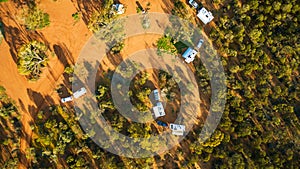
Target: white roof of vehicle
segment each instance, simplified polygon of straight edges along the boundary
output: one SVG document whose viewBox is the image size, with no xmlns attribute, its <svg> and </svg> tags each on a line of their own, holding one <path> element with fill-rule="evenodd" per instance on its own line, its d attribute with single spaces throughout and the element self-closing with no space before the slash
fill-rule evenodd
<svg viewBox="0 0 300 169">
<path fill-rule="evenodd" d="M 73 100 L 72 96 L 68 96 L 70 97 L 62 98 L 61 101 L 62 103 L 69 102 Z"/>
<path fill-rule="evenodd" d="M 200 39 L 197 45 L 198 50 L 202 45 L 204 41 L 203 39 Z"/>
<path fill-rule="evenodd" d="M 189 0 L 189 4 L 193 6 L 194 8 L 198 8 L 198 3 L 193 0 Z"/>
<path fill-rule="evenodd" d="M 83 87 L 77 91 L 73 93 L 74 98 L 78 98 L 84 95 L 85 93 L 86 95 L 86 89 Z"/>
<path fill-rule="evenodd" d="M 213 16 L 211 12 L 207 11 L 207 9 L 205 9 L 204 7 L 202 8 L 198 11 L 197 17 L 205 24 L 206 24 L 213 20 L 214 17 Z"/>
<path fill-rule="evenodd" d="M 123 14 L 125 11 L 125 9 L 123 4 L 113 4 L 113 8 L 114 8 L 117 14 Z"/>
<path fill-rule="evenodd" d="M 154 97 L 156 101 L 159 101 L 160 99 L 160 95 L 158 89 L 154 89 L 156 90 L 153 90 Z"/>
<path fill-rule="evenodd" d="M 153 107 L 153 111 L 156 119 L 157 118 L 160 117 L 165 116 L 165 112 L 163 106 L 161 102 L 158 102 L 156 106 Z"/>
<path fill-rule="evenodd" d="M 182 55 L 183 58 L 185 58 L 185 61 L 188 63 L 192 62 L 195 58 L 195 56 L 196 56 L 198 52 L 195 50 L 189 47 Z"/>
<path fill-rule="evenodd" d="M 171 123 L 170 126 L 171 131 L 172 129 L 172 134 L 177 135 L 183 135 L 185 130 L 185 126 L 183 125 L 182 125 Z"/>
</svg>

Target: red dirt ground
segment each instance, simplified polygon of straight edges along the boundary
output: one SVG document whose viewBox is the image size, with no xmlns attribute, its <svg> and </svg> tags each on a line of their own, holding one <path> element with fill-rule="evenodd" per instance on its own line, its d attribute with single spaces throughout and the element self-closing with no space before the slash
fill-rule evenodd
<svg viewBox="0 0 300 169">
<path fill-rule="evenodd" d="M 61 76 L 64 70 L 64 66 L 73 62 L 79 54 L 80 50 L 91 34 L 82 20 L 75 24 L 71 15 L 76 12 L 76 10 L 71 2 L 72 1 L 59 1 L 55 2 L 51 1 L 42 1 L 38 6 L 50 15 L 50 26 L 37 32 L 27 32 L 18 22 L 17 14 L 19 9 L 16 4 L 10 1 L 11 2 L 1 3 L 0 8 L 0 15 L 5 27 L 5 32 L 6 40 L 2 42 L 0 49 L 2 58 L 0 64 L 1 69 L 0 76 L 1 77 L 0 84 L 5 87 L 9 96 L 15 100 L 22 114 L 21 122 L 23 126 L 23 130 L 24 136 L 21 140 L 21 152 L 22 152 L 20 168 L 28 168 L 28 163 L 24 155 L 26 149 L 29 145 L 32 134 L 32 131 L 30 126 L 33 122 L 33 118 L 42 105 L 46 102 L 50 104 L 59 104 L 59 98 L 54 91 L 57 85 L 62 82 Z M 41 79 L 34 83 L 29 82 L 17 72 L 17 67 L 11 52 L 10 49 L 14 50 L 11 44 L 21 44 L 27 42 L 30 38 L 45 42 L 54 55 L 55 51 L 57 56 L 49 56 L 49 62 L 48 66 L 44 71 Z"/>
</svg>

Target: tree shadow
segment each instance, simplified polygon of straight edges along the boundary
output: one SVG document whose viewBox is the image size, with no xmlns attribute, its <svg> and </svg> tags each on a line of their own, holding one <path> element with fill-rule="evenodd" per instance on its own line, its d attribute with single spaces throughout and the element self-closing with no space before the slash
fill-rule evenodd
<svg viewBox="0 0 300 169">
<path fill-rule="evenodd" d="M 36 6 L 35 0 L 12 0 L 16 5 L 17 3 L 17 7 L 24 6 L 25 5 L 29 7 Z"/>
<path fill-rule="evenodd" d="M 1 145 L 0 148 L 1 152 L 0 157 L 0 165 L 3 166 L 4 166 L 5 162 L 6 162 L 6 158 L 9 157 L 11 157 L 10 151 L 3 145 Z M 2 127 L 1 130 L 3 130 Z"/>
<path fill-rule="evenodd" d="M 109 83 L 115 70 L 109 70 L 106 72 L 104 71 L 107 66 L 104 62 L 103 59 L 101 62 L 97 62 L 97 65 L 99 65 L 97 69 L 96 79 L 95 80 L 96 87 L 97 87 L 101 84 L 103 85 L 107 85 L 107 83 Z M 107 60 L 108 60 L 110 64 L 112 64 L 115 69 L 118 65 L 124 61 L 121 54 L 120 53 L 116 54 L 107 53 Z"/>
<path fill-rule="evenodd" d="M 138 0 L 137 2 L 136 0 L 136 4 L 138 8 L 142 11 L 144 11 L 144 9 Z"/>
<path fill-rule="evenodd" d="M 27 37 L 25 36 L 23 32 L 18 29 L 19 28 L 9 26 L 5 26 L 5 23 L 3 23 L 4 27 L 4 33 L 5 31 L 4 37 L 5 41 L 6 41 L 10 48 L 9 50 L 12 56 L 15 63 L 17 63 L 18 59 L 17 54 L 18 54 L 18 50 L 22 45 L 28 41 Z"/>
<path fill-rule="evenodd" d="M 28 112 L 34 120 L 34 117 L 36 117 L 37 113 L 43 105 L 44 104 L 46 100 L 45 99 L 42 95 L 42 94 L 39 93 L 30 89 L 27 89 L 27 93 L 29 97 L 34 103 L 34 105 L 28 105 Z M 52 98 L 51 101 L 53 102 Z"/>
<path fill-rule="evenodd" d="M 34 102 L 36 106 L 41 105 L 44 101 L 44 97 L 39 93 L 30 89 L 27 89 L 27 93 L 30 99 Z"/>
<path fill-rule="evenodd" d="M 3 128 L 4 127 L 3 131 L 2 129 L 0 133 L 2 135 L 6 135 L 8 134 L 4 131 L 8 131 L 8 133 L 13 133 L 13 131 L 9 128 L 10 124 L 9 125 L 8 121 L 3 118 L 0 118 L 0 124 L 1 122 L 0 127 Z M 0 140 L 2 140 L 1 138 Z"/>
<path fill-rule="evenodd" d="M 115 54 L 107 53 L 107 58 L 114 67 L 117 67 L 123 60 L 122 55 L 119 53 Z"/>
<path fill-rule="evenodd" d="M 18 156 L 19 158 L 20 163 L 25 164 L 23 165 L 28 166 L 28 159 L 26 158 L 26 154 L 28 153 L 20 151 Z M 22 135 L 22 139 L 23 137 L 24 139 L 29 146 L 30 144 L 31 136 L 28 135 L 25 130 L 23 126 L 21 131 Z M 30 121 L 30 125 L 32 124 Z"/>
<path fill-rule="evenodd" d="M 34 105 L 28 105 L 28 112 L 30 113 L 31 117 L 35 117 L 36 113 L 37 115 L 38 108 Z"/>
<path fill-rule="evenodd" d="M 103 68 L 106 68 L 98 61 L 97 60 L 95 67 L 88 62 L 84 62 L 84 66 L 87 71 L 89 72 L 86 79 L 85 78 L 85 82 L 88 86 L 92 86 L 95 85 L 95 90 L 97 90 L 98 86 L 98 85 L 102 84 L 103 85 L 107 85 L 110 81 L 110 77 L 111 79 L 110 73 L 103 73 L 105 72 Z M 83 85 L 81 81 L 79 82 L 79 86 L 81 86 Z M 94 75 L 93 71 L 96 71 L 96 75 Z M 94 92 L 96 91 L 92 91 L 90 92 Z M 94 80 L 92 79 L 93 77 L 94 79 Z M 90 84 L 93 83 L 95 84 Z M 105 74 L 107 75 L 104 75 Z M 74 85 L 73 86 L 74 88 Z"/>
<path fill-rule="evenodd" d="M 167 8 L 163 8 L 162 6 L 162 8 L 164 12 L 164 13 L 171 14 L 172 9 L 170 8 L 174 6 L 173 4 L 173 0 L 162 0 L 162 1 L 165 5 L 165 6 L 169 7 L 169 9 Z"/>
<path fill-rule="evenodd" d="M 29 105 L 28 108 L 28 112 L 32 115 L 30 116 L 35 117 L 36 113 L 43 107 L 46 105 L 54 105 L 55 103 L 55 102 L 51 96 L 49 95 L 44 96 L 41 94 L 37 92 L 30 89 L 27 89 L 27 91 L 29 98 L 33 101 L 35 105 Z M 22 102 L 21 103 L 19 99 L 19 101 L 23 110 L 25 107 Z"/>
<path fill-rule="evenodd" d="M 58 58 L 61 63 L 65 66 L 69 65 L 73 65 L 75 62 L 73 58 L 71 53 L 67 47 L 64 43 L 60 44 L 57 44 L 53 45 L 53 47 L 54 51 Z"/>
<path fill-rule="evenodd" d="M 43 33 L 36 31 L 28 31 L 28 39 L 31 41 L 35 40 L 43 43 L 47 46 L 48 49 L 50 49 L 50 44 L 48 40 L 47 40 L 43 34 Z"/>
<path fill-rule="evenodd" d="M 47 95 L 43 98 L 46 98 L 44 100 L 46 101 L 47 105 L 54 105 L 55 103 L 52 97 L 48 95 Z"/>
<path fill-rule="evenodd" d="M 164 160 L 165 164 L 164 162 L 164 167 L 169 168 L 179 168 L 178 164 L 174 161 L 174 159 L 171 155 L 170 153 L 166 153 L 165 155 L 164 153 Z"/>
<path fill-rule="evenodd" d="M 17 9 L 18 8 L 27 4 L 27 1 L 25 0 L 12 0 L 12 2 L 13 2 L 17 5 Z"/>
<path fill-rule="evenodd" d="M 106 85 L 108 84 L 108 80 L 110 80 L 113 74 L 113 71 L 109 70 L 107 71 L 109 72 L 105 72 L 104 69 L 105 65 L 99 64 L 99 68 L 98 68 L 96 77 L 95 82 L 96 87 L 98 87 L 100 85 Z"/>
<path fill-rule="evenodd" d="M 25 111 L 26 113 L 26 108 L 24 104 L 21 99 L 18 99 L 19 104 L 21 107 L 22 111 Z"/>
</svg>

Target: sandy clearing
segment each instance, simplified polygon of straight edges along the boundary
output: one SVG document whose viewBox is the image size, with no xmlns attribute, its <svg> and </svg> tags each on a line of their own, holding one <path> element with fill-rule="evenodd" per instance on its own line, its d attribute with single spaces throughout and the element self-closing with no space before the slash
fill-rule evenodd
<svg viewBox="0 0 300 169">
<path fill-rule="evenodd" d="M 4 86 L 7 90 L 8 95 L 15 100 L 22 113 L 22 121 L 24 137 L 21 140 L 21 152 L 22 152 L 20 168 L 28 168 L 28 163 L 24 155 L 26 149 L 29 145 L 32 133 L 30 126 L 33 122 L 32 116 L 38 111 L 43 104 L 52 103 L 59 104 L 59 97 L 54 95 L 54 90 L 58 83 L 61 83 L 63 79 L 60 78 L 64 70 L 64 66 L 75 61 L 82 47 L 91 34 L 84 23 L 80 21 L 75 24 L 74 19 L 70 16 L 77 11 L 76 10 L 70 1 L 59 1 L 55 2 L 51 1 L 42 1 L 37 5 L 50 15 L 50 26 L 37 32 L 27 32 L 23 27 L 18 24 L 18 19 L 16 15 L 18 12 L 17 6 L 13 2 L 9 2 L 0 5 L 0 15 L 5 26 L 6 36 L 6 41 L 3 41 L 0 47 L 1 55 L 2 59 L 0 63 L 1 70 L 0 75 L 1 79 L 0 84 Z M 36 40 L 44 41 L 48 46 L 51 51 L 49 63 L 43 74 L 41 79 L 35 83 L 31 83 L 18 73 L 16 64 L 10 51 L 10 47 L 12 47 L 12 43 L 23 44 L 20 40 L 32 38 L 32 34 L 37 34 Z M 19 30 L 17 35 L 10 34 L 12 30 Z"/>
</svg>

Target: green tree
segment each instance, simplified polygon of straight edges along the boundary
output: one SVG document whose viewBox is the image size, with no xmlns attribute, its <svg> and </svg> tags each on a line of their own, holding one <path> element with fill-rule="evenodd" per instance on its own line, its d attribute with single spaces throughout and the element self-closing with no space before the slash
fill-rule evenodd
<svg viewBox="0 0 300 169">
<path fill-rule="evenodd" d="M 179 0 L 172 0 L 174 4 L 174 7 L 171 12 L 172 12 L 172 14 L 185 19 L 191 19 L 191 15 L 190 15 L 188 10 L 186 4 Z"/>
<path fill-rule="evenodd" d="M 105 0 L 103 4 L 101 9 L 94 12 L 92 16 L 89 21 L 88 26 L 89 29 L 94 32 L 98 32 L 104 27 L 110 23 L 115 19 L 117 18 L 117 15 L 114 15 L 113 11 L 112 10 L 113 1 L 111 0 Z"/>
<path fill-rule="evenodd" d="M 73 13 L 72 16 L 72 18 L 76 21 L 74 22 L 78 22 L 81 18 L 81 13 L 79 12 L 75 12 L 77 13 Z"/>
<path fill-rule="evenodd" d="M 252 43 L 257 43 L 259 40 L 262 34 L 261 30 L 255 29 L 251 30 L 251 31 L 249 35 L 250 39 L 254 42 Z"/>
<path fill-rule="evenodd" d="M 28 77 L 29 80 L 38 80 L 40 77 L 41 72 L 42 74 L 42 68 L 46 66 L 47 64 L 48 58 L 46 54 L 47 50 L 48 50 L 46 46 L 42 43 L 37 41 L 33 41 L 26 44 L 25 44 L 19 49 L 18 54 L 18 62 L 17 64 L 19 73 Z"/>
<path fill-rule="evenodd" d="M 164 53 L 175 54 L 177 52 L 176 48 L 172 42 L 172 38 L 169 36 L 164 36 L 160 38 L 157 42 L 157 53 L 160 54 Z"/>
<path fill-rule="evenodd" d="M 72 65 L 73 66 L 68 66 L 64 68 L 66 69 L 63 71 L 69 75 L 73 74 L 74 70 L 74 66 Z"/>
<path fill-rule="evenodd" d="M 149 102 L 149 99 L 148 98 L 151 92 L 151 89 L 147 88 L 143 89 L 139 92 L 137 92 L 136 96 L 141 102 L 146 103 L 144 102 Z"/>
<path fill-rule="evenodd" d="M 125 45 L 125 44 L 122 40 L 121 42 L 117 42 L 111 49 L 111 52 L 114 54 L 120 53 L 124 47 Z"/>
<path fill-rule="evenodd" d="M 230 72 L 235 73 L 237 73 L 242 69 L 238 66 L 240 65 L 232 65 L 230 68 Z"/>
<path fill-rule="evenodd" d="M 34 8 L 29 8 L 24 14 L 25 21 L 25 25 L 27 29 L 32 30 L 41 29 L 45 27 L 50 25 L 50 23 L 49 14 L 45 13 L 41 10 L 36 7 L 32 7 Z"/>
</svg>

